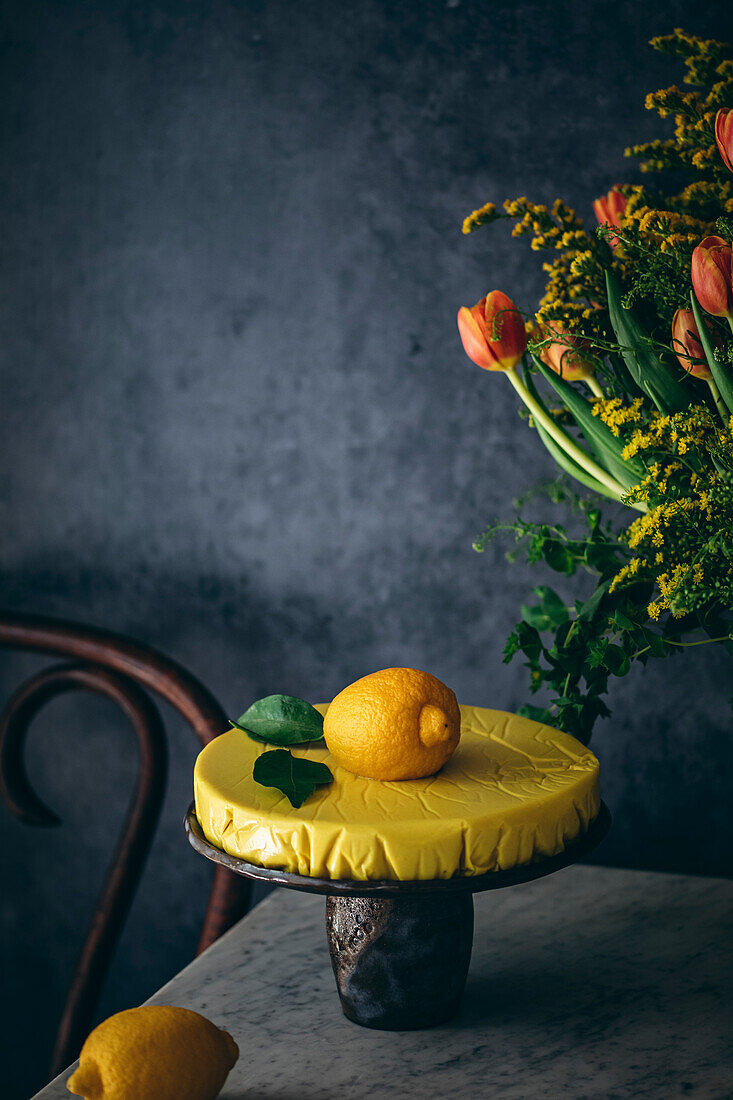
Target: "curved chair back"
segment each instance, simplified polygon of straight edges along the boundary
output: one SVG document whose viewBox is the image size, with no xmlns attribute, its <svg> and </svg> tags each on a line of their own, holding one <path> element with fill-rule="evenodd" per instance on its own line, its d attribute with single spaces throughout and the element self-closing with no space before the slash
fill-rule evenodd
<svg viewBox="0 0 733 1100">
<path fill-rule="evenodd" d="M 96 904 L 68 994 L 54 1048 L 51 1077 L 75 1059 L 90 1028 L 101 988 L 152 843 L 165 791 L 167 771 L 167 754 L 164 728 L 157 708 L 142 687 L 164 698 L 187 720 L 203 746 L 229 726 L 225 713 L 209 691 L 183 667 L 153 649 L 116 634 L 70 622 L 24 615 L 0 614 L 0 646 L 70 658 L 74 662 L 55 665 L 31 677 L 10 697 L 0 716 L 0 791 L 13 814 L 33 826 L 59 825 L 59 819 L 34 793 L 23 764 L 23 742 L 29 725 L 42 707 L 55 696 L 71 690 L 86 690 L 106 696 L 118 704 L 133 725 L 138 743 L 139 765 L 136 783 L 123 827 Z M 202 951 L 248 911 L 251 899 L 251 883 L 217 867 L 197 951 Z"/>
</svg>

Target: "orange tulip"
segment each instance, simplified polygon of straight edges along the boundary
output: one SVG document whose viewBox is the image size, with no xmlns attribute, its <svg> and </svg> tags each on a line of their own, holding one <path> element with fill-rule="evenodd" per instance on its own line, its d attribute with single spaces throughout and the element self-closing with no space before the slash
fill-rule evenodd
<svg viewBox="0 0 733 1100">
<path fill-rule="evenodd" d="M 556 373 L 566 380 L 573 381 L 588 379 L 595 374 L 596 361 L 587 353 L 588 342 L 571 333 L 555 330 L 551 332 L 546 331 L 537 333 L 538 340 L 552 338 L 551 342 L 542 347 L 538 353 L 540 359 Z"/>
<path fill-rule="evenodd" d="M 692 253 L 691 272 L 693 287 L 700 306 L 711 315 L 726 318 L 733 322 L 733 283 L 732 262 L 733 252 L 730 245 L 721 238 L 716 236 L 705 237 Z"/>
<path fill-rule="evenodd" d="M 693 312 L 689 309 L 678 309 L 674 316 L 672 326 L 672 347 L 682 367 L 690 374 L 698 378 L 708 380 L 712 378 L 712 373 L 707 363 Z"/>
<path fill-rule="evenodd" d="M 727 168 L 733 172 L 733 108 L 721 108 L 717 113 L 715 123 L 715 139 L 722 159 Z"/>
<path fill-rule="evenodd" d="M 599 225 L 610 225 L 620 229 L 627 204 L 626 198 L 616 185 L 604 196 L 593 201 L 593 206 Z M 609 238 L 609 242 L 614 248 L 618 243 L 618 238 L 613 236 Z"/>
<path fill-rule="evenodd" d="M 524 323 L 518 310 L 510 298 L 501 291 L 494 290 L 472 307 L 463 307 L 458 311 L 457 322 L 464 349 L 473 362 L 484 369 L 508 371 L 514 369 L 522 357 L 527 345 L 527 336 Z"/>
</svg>

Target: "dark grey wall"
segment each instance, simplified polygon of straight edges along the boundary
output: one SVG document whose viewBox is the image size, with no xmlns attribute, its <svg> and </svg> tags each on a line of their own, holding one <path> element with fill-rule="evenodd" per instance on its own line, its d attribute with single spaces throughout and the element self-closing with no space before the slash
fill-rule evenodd
<svg viewBox="0 0 733 1100">
<path fill-rule="evenodd" d="M 7 0 L 3 14 L 2 287 L 2 601 L 10 607 L 87 620 L 158 645 L 196 671 L 234 714 L 256 697 L 278 689 L 323 700 L 366 671 L 392 664 L 425 666 L 453 686 L 462 700 L 513 709 L 526 699 L 523 671 L 500 663 L 501 648 L 529 585 L 547 578 L 504 562 L 501 548 L 476 556 L 470 541 L 492 517 L 512 515 L 511 498 L 551 472 L 503 379 L 472 368 L 458 344 L 454 311 L 498 286 L 529 307 L 542 290 L 540 262 L 501 228 L 462 238 L 460 219 L 484 200 L 525 193 L 543 202 L 560 194 L 591 218 L 591 200 L 617 180 L 636 178 L 621 149 L 658 131 L 643 103 L 644 91 L 681 79 L 676 63 L 649 50 L 647 38 L 681 24 L 698 33 L 731 36 L 728 0 L 713 0 L 690 16 L 687 2 L 481 3 L 477 0 L 249 2 L 72 3 Z M 53 705 L 33 731 L 27 759 L 35 784 L 64 820 L 64 829 L 33 833 L 2 811 L 2 971 L 7 980 L 3 1095 L 22 1097 L 40 1082 L 62 996 L 134 773 L 133 738 L 110 706 L 68 698 Z M 594 739 L 616 825 L 599 858 L 627 865 L 731 873 L 729 665 L 706 650 L 618 683 L 613 714 Z M 180 824 L 196 750 L 193 734 L 167 713 L 172 773 L 163 822 L 103 1000 L 102 1015 L 144 998 L 189 959 L 205 904 L 209 872 L 185 845 Z M 0 691 L 5 697 L 35 660 L 2 657 Z"/>
</svg>

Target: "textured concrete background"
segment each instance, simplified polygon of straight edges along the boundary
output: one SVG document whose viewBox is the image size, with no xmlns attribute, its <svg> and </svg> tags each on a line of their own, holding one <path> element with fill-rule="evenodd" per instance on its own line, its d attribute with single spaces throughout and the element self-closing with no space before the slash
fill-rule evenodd
<svg viewBox="0 0 733 1100">
<path fill-rule="evenodd" d="M 462 238 L 461 217 L 483 201 L 521 194 L 545 202 L 559 194 L 592 219 L 591 200 L 617 180 L 637 178 L 622 148 L 659 132 L 643 93 L 682 78 L 676 63 L 649 50 L 647 39 L 682 23 L 695 33 L 732 35 L 728 0 L 716 0 L 690 16 L 687 2 L 482 3 L 465 0 L 286 2 L 48 3 L 7 0 L 3 13 L 2 132 L 3 491 L 0 502 L 1 596 L 6 606 L 90 621 L 159 646 L 198 673 L 233 714 L 272 690 L 325 699 L 364 672 L 395 663 L 423 666 L 447 681 L 464 701 L 512 709 L 527 699 L 523 669 L 501 665 L 500 650 L 530 585 L 548 580 L 541 570 L 507 566 L 498 547 L 479 557 L 470 544 L 490 519 L 512 515 L 511 498 L 552 472 L 504 380 L 473 368 L 459 348 L 454 311 L 498 286 L 529 308 L 542 290 L 539 259 L 501 227 Z M 35 834 L 2 811 L 2 971 L 7 984 L 3 1096 L 24 1097 L 41 1081 L 63 995 L 135 772 L 133 738 L 110 705 L 70 697 L 52 705 L 31 733 L 27 764 L 40 793 L 63 816 L 64 828 Z M 718 653 L 702 650 L 616 683 L 613 714 L 593 738 L 616 823 L 599 859 L 628 866 L 731 873 L 729 663 Z M 102 1014 L 141 1000 L 184 964 L 192 953 L 208 890 L 208 870 L 185 845 L 180 824 L 197 745 L 190 731 L 167 712 L 172 773 L 164 819 L 105 993 Z M 38 661 L 2 656 L 0 690 L 3 698 Z"/>
</svg>

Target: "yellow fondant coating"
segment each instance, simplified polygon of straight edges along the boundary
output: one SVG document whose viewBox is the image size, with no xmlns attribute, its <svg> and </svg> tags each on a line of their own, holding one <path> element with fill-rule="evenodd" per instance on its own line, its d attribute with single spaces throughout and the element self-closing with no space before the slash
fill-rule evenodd
<svg viewBox="0 0 733 1100">
<path fill-rule="evenodd" d="M 297 747 L 294 754 L 325 762 L 334 774 L 334 783 L 317 789 L 298 810 L 278 791 L 258 785 L 251 777 L 255 759 L 268 748 L 233 728 L 202 749 L 194 769 L 195 810 L 207 840 L 228 853 L 258 865 L 332 879 L 428 879 L 477 874 L 509 868 L 557 853 L 586 829 L 600 809 L 599 766 L 596 757 L 573 737 L 550 727 L 503 711 L 461 706 L 461 740 L 452 758 L 437 775 L 423 779 L 388 782 L 362 778 L 338 766 L 325 747 Z"/>
</svg>

